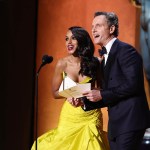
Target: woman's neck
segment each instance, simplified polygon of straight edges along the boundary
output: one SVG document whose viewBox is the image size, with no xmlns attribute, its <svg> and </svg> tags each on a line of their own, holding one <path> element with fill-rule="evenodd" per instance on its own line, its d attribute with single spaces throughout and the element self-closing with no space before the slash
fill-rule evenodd
<svg viewBox="0 0 150 150">
<path fill-rule="evenodd" d="M 80 63 L 81 61 L 82 60 L 78 57 L 71 55 L 70 56 L 70 61 L 74 63 Z"/>
</svg>

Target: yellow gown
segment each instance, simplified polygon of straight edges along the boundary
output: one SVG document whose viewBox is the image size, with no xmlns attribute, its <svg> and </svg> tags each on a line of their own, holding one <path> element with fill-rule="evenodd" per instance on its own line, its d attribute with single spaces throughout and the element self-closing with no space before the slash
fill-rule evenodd
<svg viewBox="0 0 150 150">
<path fill-rule="evenodd" d="M 40 150 L 108 150 L 108 146 L 102 128 L 103 124 L 102 119 L 102 113 L 100 109 L 97 109 L 85 112 L 81 107 L 74 107 L 67 101 L 66 100 L 62 108 L 59 120 L 58 127 L 54 129 L 47 132 L 39 137 L 37 141 L 37 149 Z M 32 146 L 31 150 L 35 150 L 35 141 Z M 89 81 L 89 78 L 87 78 L 81 83 L 85 83 Z"/>
</svg>

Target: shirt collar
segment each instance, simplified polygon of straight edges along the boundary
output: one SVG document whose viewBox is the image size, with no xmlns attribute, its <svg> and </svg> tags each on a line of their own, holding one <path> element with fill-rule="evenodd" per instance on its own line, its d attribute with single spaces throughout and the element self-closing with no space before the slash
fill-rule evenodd
<svg viewBox="0 0 150 150">
<path fill-rule="evenodd" d="M 108 55 L 112 46 L 112 45 L 117 38 L 115 37 L 109 41 L 106 45 L 105 47 L 107 51 L 107 54 L 104 55 Z"/>
</svg>

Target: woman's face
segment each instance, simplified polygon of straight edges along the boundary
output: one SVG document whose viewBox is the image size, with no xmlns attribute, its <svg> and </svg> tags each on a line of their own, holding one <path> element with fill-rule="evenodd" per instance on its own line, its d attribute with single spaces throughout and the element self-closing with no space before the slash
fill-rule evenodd
<svg viewBox="0 0 150 150">
<path fill-rule="evenodd" d="M 69 29 L 66 35 L 66 47 L 69 54 L 71 54 L 75 53 L 76 50 L 78 46 L 78 43 L 76 39 L 70 30 Z"/>
</svg>

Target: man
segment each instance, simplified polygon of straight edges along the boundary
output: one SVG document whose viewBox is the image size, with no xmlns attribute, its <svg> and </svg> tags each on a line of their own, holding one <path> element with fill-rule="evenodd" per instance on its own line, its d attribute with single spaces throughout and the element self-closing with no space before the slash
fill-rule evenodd
<svg viewBox="0 0 150 150">
<path fill-rule="evenodd" d="M 108 126 L 108 134 L 109 142 L 111 150 L 137 150 L 140 146 L 141 141 L 145 132 L 145 129 L 149 127 L 149 110 L 145 94 L 144 88 L 142 59 L 134 47 L 117 39 L 119 26 L 118 22 L 118 18 L 115 13 L 101 12 L 96 12 L 93 20 L 92 27 L 92 32 L 94 43 L 101 46 L 106 48 L 107 54 L 103 54 L 105 59 L 102 62 L 102 67 L 104 79 L 103 78 L 102 90 L 93 90 L 84 92 L 83 95 L 89 100 L 85 100 L 85 109 L 94 109 L 98 107 L 102 107 L 107 106 L 108 108 L 109 121 Z"/>
</svg>

